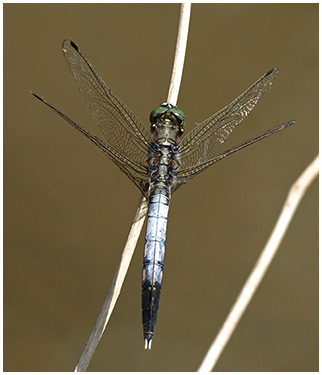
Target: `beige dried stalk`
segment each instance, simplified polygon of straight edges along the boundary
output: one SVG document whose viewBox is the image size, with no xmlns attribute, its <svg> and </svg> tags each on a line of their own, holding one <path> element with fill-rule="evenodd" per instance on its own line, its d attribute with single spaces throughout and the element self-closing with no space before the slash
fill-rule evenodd
<svg viewBox="0 0 322 375">
<path fill-rule="evenodd" d="M 318 175 L 319 171 L 318 164 L 318 155 L 312 163 L 308 166 L 291 187 L 286 200 L 276 224 L 265 246 L 254 267 L 235 302 L 215 339 L 209 349 L 197 372 L 211 372 L 230 338 L 243 314 L 257 289 L 273 259 L 283 238 L 297 208 L 307 189 Z"/>
<path fill-rule="evenodd" d="M 76 366 L 74 372 L 85 372 L 88 366 L 98 344 L 102 336 L 114 308 L 119 295 L 132 257 L 143 226 L 147 210 L 147 202 L 145 198 L 141 196 L 124 250 L 122 254 L 120 263 L 115 273 L 110 289 L 102 307 L 101 311 L 94 326 Z M 167 102 L 175 105 L 177 101 L 181 80 L 183 69 L 189 24 L 191 4 L 185 3 L 181 5 L 180 18 L 176 50 L 172 75 Z"/>
</svg>

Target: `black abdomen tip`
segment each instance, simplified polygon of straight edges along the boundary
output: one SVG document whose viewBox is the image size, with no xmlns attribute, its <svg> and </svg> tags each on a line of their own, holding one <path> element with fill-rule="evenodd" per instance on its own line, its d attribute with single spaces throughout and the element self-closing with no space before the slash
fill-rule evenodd
<svg viewBox="0 0 322 375">
<path fill-rule="evenodd" d="M 266 76 L 270 75 L 273 71 L 274 69 L 273 67 L 272 69 L 268 71 L 265 75 Z"/>
</svg>

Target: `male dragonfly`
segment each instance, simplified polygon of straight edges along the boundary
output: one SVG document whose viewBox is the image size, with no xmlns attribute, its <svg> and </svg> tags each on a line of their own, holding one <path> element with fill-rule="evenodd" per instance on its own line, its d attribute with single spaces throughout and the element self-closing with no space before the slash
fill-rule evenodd
<svg viewBox="0 0 322 375">
<path fill-rule="evenodd" d="M 64 56 L 80 91 L 105 139 L 104 142 L 74 122 L 38 95 L 31 93 L 38 99 L 43 102 L 101 149 L 139 189 L 149 202 L 147 226 L 143 262 L 142 297 L 142 314 L 145 348 L 151 349 L 157 317 L 163 275 L 167 222 L 170 199 L 171 195 L 181 186 L 218 161 L 250 145 L 292 125 L 295 121 L 283 123 L 217 155 L 219 149 L 232 132 L 245 118 L 255 106 L 264 93 L 268 90 L 278 75 L 278 69 L 274 68 L 266 73 L 231 103 L 198 125 L 184 137 L 185 114 L 171 103 L 163 103 L 150 113 L 150 133 L 143 123 L 108 87 L 75 43 L 66 39 L 62 46 Z"/>
</svg>

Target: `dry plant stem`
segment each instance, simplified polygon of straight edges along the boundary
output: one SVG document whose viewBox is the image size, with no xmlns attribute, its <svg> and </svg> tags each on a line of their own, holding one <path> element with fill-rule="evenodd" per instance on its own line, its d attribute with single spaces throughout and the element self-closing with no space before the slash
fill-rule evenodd
<svg viewBox="0 0 322 375">
<path fill-rule="evenodd" d="M 314 161 L 310 164 L 292 186 L 289 193 L 279 218 L 271 235 L 263 251 L 253 269 L 243 288 L 231 310 L 219 333 L 207 353 L 201 365 L 197 372 L 208 372 L 212 370 L 224 348 L 231 336 L 240 319 L 249 303 L 271 262 L 280 244 L 292 218 L 305 192 L 312 182 L 318 176 L 318 155 Z"/>
<path fill-rule="evenodd" d="M 147 202 L 145 198 L 141 196 L 127 240 L 125 247 L 122 254 L 120 263 L 116 271 L 109 291 L 93 329 L 83 351 L 75 368 L 75 372 L 85 372 L 103 333 L 114 308 L 129 266 L 133 254 L 145 219 L 147 208 Z"/>
<path fill-rule="evenodd" d="M 122 255 L 120 263 L 116 271 L 109 291 L 102 308 L 99 316 L 81 355 L 74 371 L 77 372 L 85 372 L 88 366 L 107 324 L 113 310 L 121 289 L 123 283 L 143 225 L 147 210 L 147 200 L 141 196 L 132 226 L 124 249 Z M 184 3 L 181 7 L 180 19 L 175 58 L 168 97 L 168 102 L 175 105 L 177 101 L 182 75 L 189 24 L 190 12 L 191 5 Z"/>
<path fill-rule="evenodd" d="M 178 97 L 181 81 L 183 70 L 188 34 L 191 6 L 190 2 L 181 4 L 180 19 L 178 33 L 175 55 L 173 69 L 170 84 L 168 95 L 167 102 L 171 104 L 176 105 Z"/>
</svg>

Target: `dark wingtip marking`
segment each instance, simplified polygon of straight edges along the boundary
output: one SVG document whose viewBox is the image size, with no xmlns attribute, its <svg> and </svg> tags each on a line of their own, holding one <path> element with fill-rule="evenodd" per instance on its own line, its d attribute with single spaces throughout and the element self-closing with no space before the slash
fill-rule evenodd
<svg viewBox="0 0 322 375">
<path fill-rule="evenodd" d="M 265 75 L 266 76 L 270 75 L 273 71 L 274 69 L 273 67 L 272 69 L 268 71 Z"/>
<path fill-rule="evenodd" d="M 30 93 L 31 94 L 38 99 L 42 101 L 43 99 L 43 98 L 31 91 L 29 91 Z"/>
<path fill-rule="evenodd" d="M 77 44 L 72 41 L 70 41 L 70 45 L 77 51 L 79 51 Z"/>
</svg>

